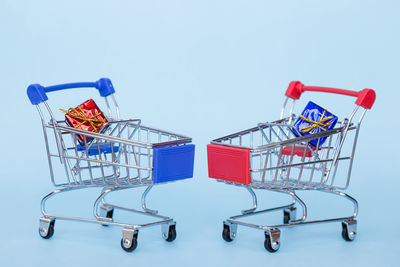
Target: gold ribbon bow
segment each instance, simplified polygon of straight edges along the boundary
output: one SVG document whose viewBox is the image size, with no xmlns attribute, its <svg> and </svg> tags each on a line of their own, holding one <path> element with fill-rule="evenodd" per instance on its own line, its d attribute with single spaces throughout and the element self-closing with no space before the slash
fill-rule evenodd
<svg viewBox="0 0 400 267">
<path fill-rule="evenodd" d="M 102 126 L 106 121 L 103 119 L 95 119 L 103 113 L 101 112 L 100 112 L 90 118 L 86 116 L 84 112 L 80 106 L 78 106 L 79 112 L 76 108 L 71 108 L 67 111 L 63 109 L 59 110 L 67 114 L 73 118 L 83 121 L 81 123 L 73 127 L 75 128 L 79 128 L 79 127 L 87 122 L 88 123 L 93 127 L 94 131 L 94 132 L 98 132 Z M 72 113 L 72 112 L 72 111 L 76 113 Z"/>
<path fill-rule="evenodd" d="M 333 118 L 333 116 L 331 116 L 324 118 L 326 111 L 327 110 L 324 110 L 318 122 L 316 121 L 311 120 L 301 115 L 300 116 L 303 120 L 307 122 L 312 123 L 312 125 L 305 127 L 302 130 L 301 128 L 301 132 L 306 133 L 307 133 L 314 129 L 315 130 L 311 133 L 315 133 L 318 128 L 322 129 L 323 131 L 327 131 L 326 127 L 330 126 L 331 124 L 331 122 L 325 122 Z"/>
</svg>

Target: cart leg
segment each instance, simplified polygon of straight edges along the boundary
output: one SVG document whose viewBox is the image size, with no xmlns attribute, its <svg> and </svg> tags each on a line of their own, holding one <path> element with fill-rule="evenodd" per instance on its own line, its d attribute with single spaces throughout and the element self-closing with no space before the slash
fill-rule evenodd
<svg viewBox="0 0 400 267">
<path fill-rule="evenodd" d="M 223 239 L 227 242 L 231 242 L 235 239 L 237 232 L 237 225 L 236 223 L 232 223 L 227 221 L 224 221 L 223 224 L 223 230 L 222 235 Z"/>
<path fill-rule="evenodd" d="M 137 248 L 137 244 L 138 230 L 129 228 L 125 228 L 122 230 L 122 234 L 121 245 L 122 249 L 128 252 L 131 252 Z"/>
<path fill-rule="evenodd" d="M 106 203 L 104 199 L 106 194 L 105 193 L 101 199 L 102 206 L 101 204 L 100 209 L 100 211 L 99 216 L 103 218 L 104 218 L 105 221 L 108 221 L 113 222 L 113 218 L 114 208 Z M 108 189 L 109 189 L 109 187 L 105 187 L 102 189 L 102 193 Z M 104 226 L 108 226 L 108 224 L 101 224 Z M 111 189 L 110 193 L 112 191 Z"/>
<path fill-rule="evenodd" d="M 176 230 L 176 223 L 177 222 L 173 221 L 168 223 L 163 223 L 161 226 L 161 230 L 162 236 L 167 242 L 171 242 L 175 240 L 177 235 Z"/>
<path fill-rule="evenodd" d="M 94 203 L 93 206 L 93 214 L 96 219 L 100 221 L 111 222 L 113 222 L 113 215 L 114 209 L 105 202 L 104 199 L 106 195 L 113 191 L 120 190 L 121 190 L 121 188 L 115 187 L 113 188 L 103 188 L 101 193 Z M 99 208 L 100 202 L 104 203 Z M 102 224 L 105 226 L 108 224 Z"/>
<path fill-rule="evenodd" d="M 251 195 L 252 196 L 253 206 L 251 209 L 243 210 L 242 209 L 242 214 L 248 214 L 254 212 L 257 208 L 257 197 L 255 193 L 251 187 L 250 186 L 246 186 L 246 188 Z"/>
<path fill-rule="evenodd" d="M 302 214 L 303 214 L 301 218 L 299 219 L 293 220 L 295 219 L 290 218 L 290 222 L 293 223 L 305 221 L 307 217 L 307 207 L 303 200 L 293 191 L 285 190 L 276 190 L 276 191 L 284 193 L 291 195 L 294 200 L 294 204 L 297 201 L 300 205 L 302 208 Z"/>
<path fill-rule="evenodd" d="M 344 240 L 349 241 L 353 241 L 355 238 L 357 234 L 357 221 L 355 220 L 347 220 L 342 222 L 342 236 Z"/>
<path fill-rule="evenodd" d="M 39 234 L 42 238 L 47 239 L 51 238 L 53 236 L 54 232 L 55 219 L 48 218 L 42 217 L 41 219 L 40 217 Z"/>
<path fill-rule="evenodd" d="M 273 253 L 279 250 L 280 246 L 280 230 L 276 228 L 273 228 L 266 231 L 265 232 L 265 238 L 264 245 L 265 249 L 272 253 Z"/>
<path fill-rule="evenodd" d="M 358 204 L 357 200 L 352 197 L 349 195 L 343 192 L 339 191 L 325 190 L 321 190 L 321 191 L 329 193 L 338 195 L 352 202 L 353 206 L 353 213 L 352 217 L 353 219 L 357 217 L 358 211 Z"/>
<path fill-rule="evenodd" d="M 297 208 L 292 206 L 293 207 L 285 208 L 283 211 L 284 216 L 283 221 L 284 224 L 288 224 L 292 221 L 295 220 L 296 216 L 296 212 Z"/>
<path fill-rule="evenodd" d="M 48 218 L 53 217 L 47 213 L 46 210 L 46 204 L 47 200 L 56 195 L 63 192 L 73 190 L 69 188 L 64 188 L 62 189 L 57 189 L 49 193 L 42 198 L 41 203 L 41 209 L 42 213 L 44 216 L 44 218 Z"/>
<path fill-rule="evenodd" d="M 153 185 L 149 185 L 143 193 L 142 196 L 141 200 L 142 202 L 142 207 L 145 212 L 152 214 L 156 214 L 159 212 L 156 210 L 154 210 L 147 208 L 146 203 L 146 197 L 150 190 L 152 189 Z"/>
<path fill-rule="evenodd" d="M 100 206 L 100 214 L 101 220 L 103 220 L 107 222 L 113 222 L 113 218 L 114 208 L 107 205 L 104 205 Z M 108 224 L 101 224 L 104 226 L 108 226 Z"/>
<path fill-rule="evenodd" d="M 98 207 L 101 200 L 102 206 L 102 207 L 106 207 L 107 210 L 107 206 L 111 207 L 115 205 L 109 204 L 105 201 L 105 196 L 111 192 L 114 192 L 120 190 L 127 189 L 123 187 L 114 187 L 110 188 L 105 188 L 103 189 L 101 194 L 100 195 L 96 200 L 96 201 L 94 205 L 94 215 L 97 219 L 101 220 L 105 218 L 105 220 L 107 220 L 107 216 L 103 216 L 103 214 L 98 214 Z M 153 185 L 149 185 L 145 190 L 142 195 L 141 199 L 142 205 L 143 210 L 147 213 L 152 214 L 158 214 L 158 211 L 147 208 L 146 199 L 147 196 L 150 190 L 152 189 Z"/>
<path fill-rule="evenodd" d="M 44 217 L 40 218 L 39 234 L 42 238 L 47 239 L 51 238 L 54 234 L 55 216 L 53 215 L 48 214 L 46 210 L 46 202 L 52 197 L 60 193 L 69 191 L 77 189 L 81 189 L 78 187 L 76 188 L 69 188 L 57 189 L 49 193 L 42 198 L 41 203 L 41 211 Z"/>
</svg>

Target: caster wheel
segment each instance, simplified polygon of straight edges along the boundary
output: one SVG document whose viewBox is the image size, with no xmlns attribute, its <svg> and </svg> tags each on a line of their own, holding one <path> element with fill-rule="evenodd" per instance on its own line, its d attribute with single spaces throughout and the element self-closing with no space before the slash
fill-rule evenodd
<svg viewBox="0 0 400 267">
<path fill-rule="evenodd" d="M 234 240 L 231 237 L 230 230 L 229 226 L 225 224 L 223 226 L 222 238 L 227 242 L 231 242 Z"/>
<path fill-rule="evenodd" d="M 272 253 L 274 253 L 278 251 L 280 247 L 280 243 L 279 241 L 271 242 L 271 240 L 270 235 L 267 235 L 266 233 L 265 237 L 264 246 L 266 250 Z"/>
<path fill-rule="evenodd" d="M 283 210 L 283 224 L 289 224 L 291 220 L 295 220 L 296 216 L 296 207 L 290 207 Z"/>
<path fill-rule="evenodd" d="M 123 237 L 121 240 L 121 246 L 123 250 L 127 252 L 131 252 L 135 250 L 137 247 L 137 234 L 133 236 L 132 240 L 130 240 L 126 238 L 124 239 Z"/>
<path fill-rule="evenodd" d="M 165 240 L 168 242 L 171 242 L 175 240 L 177 235 L 176 230 L 176 225 L 174 224 L 175 225 L 170 225 L 169 228 L 168 232 L 168 236 Z"/>
<path fill-rule="evenodd" d="M 289 222 L 291 218 L 290 217 L 290 213 L 286 211 L 284 211 L 283 223 L 285 224 L 289 224 Z"/>
<path fill-rule="evenodd" d="M 105 216 L 106 218 L 110 218 L 112 221 L 114 209 L 113 208 L 107 211 Z M 102 226 L 108 227 L 110 225 L 106 224 L 102 224 Z"/>
<path fill-rule="evenodd" d="M 341 233 L 344 240 L 350 242 L 354 240 L 356 236 L 356 232 L 354 231 L 349 231 L 349 228 L 347 224 L 343 222 L 342 223 L 342 233 Z"/>
<path fill-rule="evenodd" d="M 50 239 L 54 234 L 54 228 L 55 222 L 54 220 L 50 222 L 48 227 L 47 229 L 44 227 L 39 227 L 39 235 L 44 239 Z"/>
</svg>

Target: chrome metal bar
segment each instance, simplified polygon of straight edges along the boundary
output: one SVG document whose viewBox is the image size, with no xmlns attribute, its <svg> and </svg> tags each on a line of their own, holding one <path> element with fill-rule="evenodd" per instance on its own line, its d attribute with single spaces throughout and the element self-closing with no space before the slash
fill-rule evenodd
<svg viewBox="0 0 400 267">
<path fill-rule="evenodd" d="M 108 206 L 119 209 L 132 212 L 139 213 L 143 215 L 155 217 L 162 218 L 166 220 L 169 220 L 172 219 L 166 216 L 163 216 L 158 214 L 146 212 L 147 211 L 142 211 L 130 208 L 128 208 L 112 204 L 109 204 L 107 203 Z"/>
<path fill-rule="evenodd" d="M 291 166 L 293 161 L 295 148 L 295 144 L 292 145 L 292 150 L 289 161 L 288 165 Z M 286 185 L 289 180 L 290 176 L 291 167 L 288 167 L 287 171 L 286 172 L 286 178 L 284 182 L 284 186 Z"/>
<path fill-rule="evenodd" d="M 226 221 L 240 225 L 246 226 L 252 228 L 260 229 L 264 229 L 263 226 L 250 223 L 240 221 L 233 219 L 227 219 Z"/>
<path fill-rule="evenodd" d="M 299 176 L 298 174 L 297 184 L 299 184 L 301 180 L 302 175 L 304 168 L 307 165 L 300 165 Z M 308 146 L 306 146 L 303 153 L 301 160 L 300 164 L 301 162 L 301 164 L 305 163 L 305 159 L 307 150 L 308 150 Z M 293 165 L 292 166 L 293 168 Z"/>
<path fill-rule="evenodd" d="M 110 118 L 113 117 L 112 114 L 111 108 L 108 100 L 108 96 L 104 98 L 105 100 L 105 101 L 107 108 L 108 114 Z"/>
<path fill-rule="evenodd" d="M 279 192 L 281 192 L 286 193 L 291 195 L 293 199 L 294 199 L 299 203 L 302 208 L 303 214 L 301 218 L 296 220 L 291 220 L 292 223 L 301 222 L 306 220 L 307 216 L 307 207 L 305 203 L 299 196 L 296 195 L 294 191 L 287 190 L 283 190 Z"/>
<path fill-rule="evenodd" d="M 111 94 L 111 97 L 113 101 L 116 111 L 116 116 L 118 121 L 120 118 L 120 113 L 118 104 L 115 98 L 114 94 Z"/>
<path fill-rule="evenodd" d="M 268 138 L 263 130 L 263 129 L 259 126 L 264 124 L 258 124 L 259 128 L 260 133 L 261 131 L 261 136 L 264 137 L 267 142 L 267 143 L 271 143 L 271 139 Z M 253 133 L 252 131 L 251 133 Z M 262 138 L 261 139 L 262 141 Z"/>
<path fill-rule="evenodd" d="M 124 164 L 111 162 L 109 161 L 105 161 L 89 158 L 84 158 L 85 161 L 95 162 L 101 164 L 99 163 L 106 164 L 113 166 L 118 166 L 132 168 L 146 170 L 151 170 L 151 168 L 146 167 L 142 167 L 134 165 Z M 78 157 L 72 156 L 66 156 L 66 158 L 75 159 L 81 159 L 81 160 L 83 159 Z M 58 155 L 55 155 L 51 154 L 50 156 L 54 157 L 58 157 Z"/>
<path fill-rule="evenodd" d="M 283 224 L 279 225 L 265 226 L 261 227 L 263 228 L 271 229 L 276 228 L 289 227 L 305 225 L 322 223 L 326 223 L 342 221 L 354 219 L 353 217 L 341 217 L 337 218 L 333 218 L 317 220 L 300 222 L 296 223 Z"/>
<path fill-rule="evenodd" d="M 354 198 L 347 194 L 343 192 L 335 190 L 321 190 L 323 189 L 319 190 L 322 191 L 333 194 L 338 195 L 350 201 L 353 205 L 353 215 L 350 217 L 355 218 L 356 218 L 358 214 L 358 201 Z"/>
<path fill-rule="evenodd" d="M 288 118 L 284 118 L 270 123 L 261 123 L 259 124 L 260 126 L 258 126 L 245 130 L 232 134 L 222 137 L 212 140 L 211 144 L 212 143 L 216 143 L 225 141 L 231 139 L 229 138 L 234 138 L 238 136 L 239 135 L 245 135 L 251 132 L 258 132 L 260 129 L 260 127 L 263 129 L 268 127 L 269 125 L 274 124 L 281 124 L 287 122 Z"/>
<path fill-rule="evenodd" d="M 281 107 L 280 119 L 283 119 L 285 108 L 289 99 L 289 97 L 286 97 L 283 104 L 282 109 Z"/>
<path fill-rule="evenodd" d="M 312 163 L 312 169 L 310 175 L 309 182 L 311 185 L 313 178 L 313 177 L 315 170 L 316 162 L 318 158 L 319 160 L 318 153 L 319 147 L 321 139 L 322 138 L 318 138 L 317 147 L 316 145 L 314 159 Z"/>
<path fill-rule="evenodd" d="M 47 131 L 45 125 L 45 121 L 44 116 L 41 110 L 39 105 L 36 105 L 37 110 L 41 119 L 43 134 L 44 134 L 45 144 L 47 155 L 49 167 L 50 174 L 51 180 L 54 186 L 56 185 L 53 168 L 50 153 L 51 153 L 48 140 Z"/>
<path fill-rule="evenodd" d="M 343 132 L 343 136 L 340 141 L 340 143 L 336 150 L 335 149 L 334 157 L 325 179 L 324 182 L 325 184 L 327 180 L 328 180 L 331 169 L 332 166 L 336 164 L 337 160 L 339 157 L 345 139 L 347 135 L 347 133 L 351 124 L 352 120 L 357 112 L 359 108 L 358 104 L 350 116 L 348 123 L 347 123 Z"/>
<path fill-rule="evenodd" d="M 146 197 L 150 190 L 152 189 L 153 185 L 149 185 L 143 193 L 141 199 L 142 203 L 142 207 L 144 211 L 152 214 L 156 214 L 159 212 L 156 210 L 154 210 L 147 208 L 146 203 Z"/>
<path fill-rule="evenodd" d="M 266 171 L 268 162 L 268 160 L 270 153 L 268 149 L 266 156 L 264 165 L 264 169 L 265 171 L 263 172 L 262 173 L 262 183 L 266 182 L 265 181 L 265 175 Z M 262 153 L 260 153 L 260 167 L 262 166 L 261 163 L 262 157 Z"/>
<path fill-rule="evenodd" d="M 60 157 L 60 163 L 63 164 L 62 155 L 61 151 L 60 142 L 59 138 L 57 134 L 56 125 L 57 123 L 54 117 L 50 107 L 49 106 L 45 100 L 43 103 L 45 106 L 50 116 L 51 124 L 52 124 L 51 128 L 53 129 L 57 145 L 58 152 Z"/>
<path fill-rule="evenodd" d="M 360 124 L 359 123 L 355 134 L 355 136 L 354 141 L 350 158 L 351 158 L 350 161 L 348 171 L 347 179 L 346 184 L 344 188 L 345 190 L 349 185 L 351 175 L 352 167 L 355 154 L 356 147 L 358 139 L 359 132 L 360 128 Z M 332 183 L 333 185 L 333 182 Z"/>
<path fill-rule="evenodd" d="M 284 165 L 273 167 L 272 167 L 265 169 L 259 169 L 249 170 L 252 172 L 260 172 L 273 170 L 282 168 L 293 167 L 305 165 L 309 165 L 314 163 L 314 160 L 310 162 L 298 163 L 290 165 Z M 327 160 L 321 160 L 315 161 L 316 164 L 317 163 L 330 162 L 333 160 L 331 159 Z M 337 159 L 338 161 L 343 160 L 347 160 L 351 158 L 349 157 L 342 157 Z"/>
<path fill-rule="evenodd" d="M 229 219 L 233 219 L 242 218 L 259 214 L 269 212 L 283 209 L 288 208 L 293 206 L 295 202 L 294 203 L 287 205 L 271 208 L 258 211 L 250 212 L 252 213 L 247 213 L 239 215 L 229 217 Z"/>
<path fill-rule="evenodd" d="M 242 214 L 246 214 L 253 213 L 257 208 L 257 197 L 255 193 L 252 189 L 251 186 L 245 186 L 245 187 L 248 191 L 252 197 L 253 207 L 249 209 L 245 210 L 242 210 Z"/>
<path fill-rule="evenodd" d="M 331 147 L 333 136 L 332 134 L 329 138 L 328 144 L 328 148 L 327 150 L 325 159 L 329 159 L 329 155 L 330 153 Z M 321 178 L 320 182 L 322 183 L 326 174 L 326 170 L 327 164 L 325 164 L 327 163 L 323 164 L 323 170 L 321 172 Z"/>
<path fill-rule="evenodd" d="M 293 112 L 296 100 L 294 99 L 292 99 L 292 105 L 289 111 L 289 119 L 288 124 L 291 125 L 292 123 L 293 116 Z"/>
</svg>

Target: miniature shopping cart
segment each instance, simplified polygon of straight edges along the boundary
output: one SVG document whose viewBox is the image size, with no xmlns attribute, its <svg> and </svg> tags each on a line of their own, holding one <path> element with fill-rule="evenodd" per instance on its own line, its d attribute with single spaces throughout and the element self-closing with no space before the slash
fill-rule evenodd
<svg viewBox="0 0 400 267">
<path fill-rule="evenodd" d="M 41 204 L 43 216 L 40 220 L 39 235 L 45 239 L 53 237 L 55 220 L 70 220 L 97 223 L 104 225 L 114 225 L 123 227 L 122 233 L 121 246 L 125 251 L 132 252 L 137 246 L 138 229 L 146 227 L 160 225 L 163 238 L 169 242 L 173 241 L 176 237 L 175 221 L 170 217 L 159 215 L 157 211 L 146 207 L 146 196 L 154 185 L 193 177 L 194 147 L 189 137 L 141 125 L 141 120 L 121 120 L 117 103 L 114 95 L 115 91 L 109 79 L 103 78 L 93 83 L 73 83 L 44 87 L 38 84 L 30 85 L 26 91 L 32 104 L 36 106 L 42 123 L 51 180 L 53 184 L 57 189 L 43 197 Z M 59 90 L 88 87 L 96 88 L 104 99 L 108 113 L 108 121 L 99 132 L 92 132 L 70 127 L 64 121 L 56 120 L 48 103 L 47 93 Z M 101 193 L 94 202 L 93 210 L 94 218 L 85 218 L 69 217 L 51 214 L 46 211 L 46 201 L 55 195 L 69 191 L 93 187 L 101 188 Z M 111 204 L 105 201 L 106 195 L 119 190 L 139 187 L 146 186 L 142 196 L 141 200 L 143 211 Z M 158 220 L 149 223 L 141 224 L 133 224 L 114 221 L 113 217 L 114 209 L 117 209 L 153 217 Z M 61 170 L 61 175 L 55 174 Z"/>
<path fill-rule="evenodd" d="M 236 237 L 237 225 L 263 230 L 265 234 L 264 247 L 271 252 L 276 252 L 280 246 L 280 232 L 279 228 L 329 222 L 342 222 L 342 237 L 347 241 L 352 241 L 356 235 L 358 204 L 356 200 L 343 192 L 349 185 L 355 150 L 361 122 L 367 110 L 371 108 L 375 100 L 375 92 L 371 89 L 365 89 L 358 92 L 325 87 L 305 86 L 299 82 L 291 82 L 286 92 L 286 97 L 281 112 L 280 120 L 269 123 L 260 123 L 255 127 L 232 134 L 213 140 L 207 147 L 209 177 L 221 182 L 245 187 L 251 194 L 253 202 L 253 208 L 244 211 L 239 215 L 230 217 L 223 222 L 223 231 L 222 236 L 225 241 L 230 242 Z M 293 125 L 296 117 L 293 113 L 294 104 L 304 91 L 313 91 L 333 93 L 357 97 L 356 106 L 349 118 L 337 123 L 335 128 L 329 130 L 302 136 Z M 347 217 L 312 220 L 307 220 L 307 207 L 303 200 L 295 192 L 299 190 L 315 190 L 336 195 L 351 201 L 354 206 L 354 213 Z M 257 211 L 257 199 L 253 189 L 266 189 L 291 195 L 292 202 L 287 205 Z M 283 224 L 265 226 L 243 221 L 242 218 L 277 210 L 283 210 Z M 302 209 L 301 217 L 296 217 L 296 202 Z M 294 100 L 290 108 L 286 108 L 289 98 Z M 311 144 L 311 140 L 317 140 L 316 146 Z M 320 141 L 325 138 L 325 143 Z"/>
</svg>

